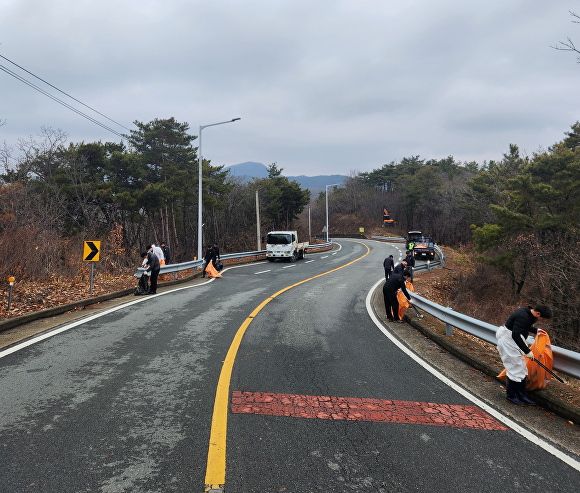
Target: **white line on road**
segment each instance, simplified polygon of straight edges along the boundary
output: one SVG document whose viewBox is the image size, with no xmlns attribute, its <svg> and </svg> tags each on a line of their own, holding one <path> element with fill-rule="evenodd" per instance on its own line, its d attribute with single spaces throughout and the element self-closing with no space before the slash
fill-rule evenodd
<svg viewBox="0 0 580 493">
<path fill-rule="evenodd" d="M 569 456 L 531 432 L 527 430 L 478 398 L 448 378 L 439 371 L 408 348 L 386 329 L 382 321 L 377 318 L 372 306 L 372 299 L 375 291 L 385 280 L 381 279 L 372 287 L 367 296 L 366 301 L 367 312 L 375 324 L 391 342 L 420 365 L 448 386 L 466 398 L 504 424 L 525 438 L 535 443 L 549 453 L 558 458 L 575 469 L 580 471 L 580 462 Z"/>
</svg>

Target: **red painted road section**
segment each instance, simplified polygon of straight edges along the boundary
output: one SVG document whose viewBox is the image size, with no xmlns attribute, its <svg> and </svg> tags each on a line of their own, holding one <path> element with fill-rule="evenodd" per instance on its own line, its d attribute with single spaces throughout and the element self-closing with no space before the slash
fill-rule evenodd
<svg viewBox="0 0 580 493">
<path fill-rule="evenodd" d="M 252 414 L 338 420 L 351 420 L 414 424 L 490 430 L 508 430 L 508 428 L 476 406 L 466 405 L 456 405 L 362 398 L 339 397 L 234 391 L 232 395 L 231 412 L 239 414 Z"/>
</svg>

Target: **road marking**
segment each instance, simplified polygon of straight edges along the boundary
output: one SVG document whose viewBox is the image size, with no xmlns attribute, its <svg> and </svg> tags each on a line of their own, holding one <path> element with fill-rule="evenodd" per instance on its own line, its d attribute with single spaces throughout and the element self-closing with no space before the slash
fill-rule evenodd
<svg viewBox="0 0 580 493">
<path fill-rule="evenodd" d="M 580 462 L 566 454 L 536 435 L 524 428 L 459 385 L 447 377 L 434 367 L 417 355 L 400 341 L 392 334 L 388 330 L 377 316 L 373 308 L 372 300 L 376 289 L 384 283 L 384 279 L 381 279 L 370 289 L 366 299 L 366 307 L 369 315 L 379 330 L 397 347 L 424 368 L 452 389 L 465 397 L 486 412 L 525 438 L 535 443 L 549 453 L 558 458 L 580 472 Z"/>
<path fill-rule="evenodd" d="M 289 265 L 282 267 L 284 269 L 289 268 L 296 267 L 296 264 L 291 264 L 293 265 Z"/>
<path fill-rule="evenodd" d="M 212 418 L 208 450 L 208 454 L 205 479 L 205 491 L 223 491 L 225 483 L 226 465 L 227 425 L 229 390 L 234 363 L 242 339 L 248 327 L 261 310 L 271 301 L 283 293 L 302 284 L 342 269 L 366 257 L 370 252 L 370 248 L 363 243 L 359 242 L 368 250 L 361 256 L 341 266 L 301 281 L 286 287 L 266 299 L 255 308 L 239 328 L 234 337 L 224 360 L 217 385 Z"/>
<path fill-rule="evenodd" d="M 271 269 L 266 270 L 253 273 L 255 274 L 260 274 L 264 273 L 271 272 Z"/>
<path fill-rule="evenodd" d="M 365 398 L 318 396 L 274 393 L 233 391 L 232 396 L 231 412 L 239 414 L 252 414 L 317 419 L 397 423 L 505 431 L 510 429 L 476 406 L 472 405 L 459 405 L 425 402 L 405 401 Z"/>
<path fill-rule="evenodd" d="M 315 260 L 308 260 L 303 263 L 306 263 L 315 262 L 313 261 Z"/>
</svg>

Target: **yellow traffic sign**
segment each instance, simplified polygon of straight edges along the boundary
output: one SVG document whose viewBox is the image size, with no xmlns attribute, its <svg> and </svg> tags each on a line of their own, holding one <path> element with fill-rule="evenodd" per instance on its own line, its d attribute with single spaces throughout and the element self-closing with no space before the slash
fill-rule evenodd
<svg viewBox="0 0 580 493">
<path fill-rule="evenodd" d="M 93 261 L 91 262 L 99 261 L 100 255 L 100 241 L 85 241 L 84 244 L 83 261 Z"/>
</svg>

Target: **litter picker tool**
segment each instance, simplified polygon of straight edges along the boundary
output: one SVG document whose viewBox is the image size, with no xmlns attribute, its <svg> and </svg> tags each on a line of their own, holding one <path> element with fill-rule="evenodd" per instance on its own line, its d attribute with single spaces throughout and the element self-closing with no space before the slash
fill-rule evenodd
<svg viewBox="0 0 580 493">
<path fill-rule="evenodd" d="M 414 304 L 410 304 L 412 307 L 414 311 L 418 318 L 423 319 L 424 317 L 424 315 L 420 314 L 418 310 L 415 306 Z"/>
<path fill-rule="evenodd" d="M 565 382 L 559 377 L 551 370 L 539 361 L 539 360 L 535 358 L 531 359 L 538 364 L 540 366 L 547 371 L 555 378 L 559 381 L 563 383 Z"/>
</svg>

